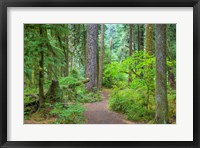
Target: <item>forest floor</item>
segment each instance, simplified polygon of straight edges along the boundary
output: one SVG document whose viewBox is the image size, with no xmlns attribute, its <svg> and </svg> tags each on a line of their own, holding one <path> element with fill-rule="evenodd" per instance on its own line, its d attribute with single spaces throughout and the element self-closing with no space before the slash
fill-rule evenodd
<svg viewBox="0 0 200 148">
<path fill-rule="evenodd" d="M 104 89 L 103 88 L 102 94 L 101 92 L 103 98 L 102 101 L 93 103 L 86 103 L 85 105 L 86 109 L 85 116 L 87 121 L 85 122 L 88 124 L 135 124 L 134 122 L 126 120 L 121 114 L 115 112 L 108 109 L 108 101 L 110 90 Z"/>
<path fill-rule="evenodd" d="M 109 93 L 112 91 L 108 89 L 103 89 L 103 90 L 101 93 L 102 97 L 102 101 L 93 103 L 87 103 L 83 105 L 87 108 L 84 114 L 84 115 L 86 119 L 86 123 L 84 124 L 137 124 L 137 122 L 130 121 L 126 119 L 125 118 L 122 114 L 116 112 L 111 110 L 109 110 L 108 105 Z M 55 122 L 56 120 L 56 118 L 40 119 L 41 114 L 34 114 L 30 117 L 31 118 L 24 121 L 24 124 L 50 124 Z"/>
</svg>

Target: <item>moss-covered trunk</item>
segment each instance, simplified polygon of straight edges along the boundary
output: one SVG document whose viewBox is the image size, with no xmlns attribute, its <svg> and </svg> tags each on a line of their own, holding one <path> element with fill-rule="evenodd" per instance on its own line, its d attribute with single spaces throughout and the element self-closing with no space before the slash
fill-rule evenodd
<svg viewBox="0 0 200 148">
<path fill-rule="evenodd" d="M 159 25 L 156 25 L 156 111 L 155 118 L 157 122 L 158 123 L 163 124 L 167 123 L 168 104 L 167 99 L 167 89 L 166 70 L 166 25 L 161 24 L 157 24 Z"/>
<path fill-rule="evenodd" d="M 47 102 L 52 101 L 57 101 L 58 99 L 62 99 L 63 95 L 61 87 L 60 89 L 59 81 L 55 80 L 52 80 L 52 82 L 45 96 L 45 101 L 49 101 Z"/>
<path fill-rule="evenodd" d="M 100 91 L 102 87 L 103 75 L 103 66 L 104 52 L 104 24 L 101 24 L 101 46 L 99 60 L 99 74 L 98 85 L 98 89 L 100 89 Z"/>
<path fill-rule="evenodd" d="M 132 49 L 132 36 L 133 24 L 130 24 L 129 27 L 129 55 L 131 58 L 133 50 Z M 132 78 L 131 65 L 129 65 L 129 71 L 128 82 L 129 86 L 132 81 Z"/>
<path fill-rule="evenodd" d="M 147 54 L 148 52 L 151 56 L 153 53 L 153 24 L 147 24 L 146 27 L 146 48 Z"/>
</svg>

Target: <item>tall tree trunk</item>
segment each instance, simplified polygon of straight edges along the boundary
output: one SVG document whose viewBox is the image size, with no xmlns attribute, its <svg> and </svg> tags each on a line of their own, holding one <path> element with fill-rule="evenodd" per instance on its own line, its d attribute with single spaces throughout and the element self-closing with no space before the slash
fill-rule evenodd
<svg viewBox="0 0 200 148">
<path fill-rule="evenodd" d="M 140 44 L 141 40 L 140 39 L 140 24 L 138 24 L 138 51 L 141 50 Z"/>
<path fill-rule="evenodd" d="M 96 33 L 97 43 L 97 86 L 98 88 L 99 78 L 99 52 L 98 48 L 99 50 L 98 41 L 98 24 L 97 26 L 97 33 L 96 31 L 97 35 Z"/>
<path fill-rule="evenodd" d="M 88 24 L 87 29 L 87 49 L 86 54 L 87 58 L 85 59 L 87 59 L 86 66 L 86 78 L 89 78 L 90 81 L 86 84 L 86 88 L 90 91 L 92 91 L 93 87 L 97 87 L 97 31 L 98 29 L 97 24 Z"/>
<path fill-rule="evenodd" d="M 87 44 L 87 31 L 84 31 L 84 44 L 83 42 L 84 46 L 83 44 L 84 48 L 84 59 L 85 73 L 85 77 L 86 75 L 86 69 L 87 57 L 86 59 L 87 55 L 86 57 Z"/>
<path fill-rule="evenodd" d="M 49 63 L 47 67 L 48 75 L 48 80 L 52 80 L 52 73 L 53 73 L 52 69 L 52 65 L 50 64 Z"/>
<path fill-rule="evenodd" d="M 44 90 L 43 86 L 44 82 L 44 66 L 43 68 L 44 64 L 44 51 L 40 51 L 40 55 L 39 68 L 39 98 L 40 108 L 43 104 L 44 102 Z"/>
<path fill-rule="evenodd" d="M 34 86 L 35 82 L 35 76 L 34 65 L 32 69 L 31 80 L 31 84 L 33 84 Z"/>
<path fill-rule="evenodd" d="M 44 82 L 44 54 L 43 47 L 45 43 L 42 43 L 41 46 L 40 53 L 39 68 L 39 99 L 40 107 L 42 107 L 44 102 L 44 86 L 43 88 Z M 43 29 L 41 25 L 40 27 L 40 33 L 41 37 L 45 38 L 46 36 L 46 30 L 44 30 L 44 27 Z"/>
<path fill-rule="evenodd" d="M 111 36 L 110 41 L 110 64 L 112 61 L 112 52 L 113 44 L 113 40 Z"/>
<path fill-rule="evenodd" d="M 66 66 L 66 71 L 65 76 L 68 76 L 69 74 L 69 53 L 68 49 L 69 51 L 68 44 L 68 37 L 66 37 L 66 50 L 65 54 L 66 64 L 65 68 Z"/>
<path fill-rule="evenodd" d="M 101 90 L 102 89 L 103 75 L 103 66 L 104 52 L 104 24 L 101 24 L 101 46 L 99 60 L 99 74 L 98 89 Z"/>
<path fill-rule="evenodd" d="M 129 26 L 130 30 L 130 31 L 129 35 L 130 33 L 129 38 L 129 56 L 132 56 L 132 51 L 133 53 L 132 48 L 132 30 L 133 26 L 131 23 Z M 129 66 L 129 73 L 128 82 L 129 86 L 132 81 L 132 77 L 131 66 Z"/>
<path fill-rule="evenodd" d="M 153 24 L 147 24 L 146 27 L 146 50 L 148 54 L 152 55 L 153 53 Z"/>
<path fill-rule="evenodd" d="M 175 77 L 173 73 L 171 68 L 169 66 L 168 68 L 168 81 L 171 87 L 171 88 L 175 90 L 176 88 Z"/>
<path fill-rule="evenodd" d="M 143 28 L 144 25 L 143 24 L 139 24 L 139 30 L 138 28 L 139 33 L 138 37 L 139 35 L 139 41 L 138 39 L 139 43 L 138 42 L 139 45 L 139 50 L 144 50 L 144 30 L 143 32 L 144 26 Z"/>
<path fill-rule="evenodd" d="M 156 111 L 155 118 L 157 122 L 158 123 L 163 124 L 167 123 L 168 104 L 167 99 L 167 89 L 166 71 L 166 25 L 161 24 L 157 24 L 156 27 Z"/>
</svg>

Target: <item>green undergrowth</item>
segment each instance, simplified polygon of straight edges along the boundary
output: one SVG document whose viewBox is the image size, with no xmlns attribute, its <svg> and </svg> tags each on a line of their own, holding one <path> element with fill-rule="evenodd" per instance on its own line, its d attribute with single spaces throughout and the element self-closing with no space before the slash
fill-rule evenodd
<svg viewBox="0 0 200 148">
<path fill-rule="evenodd" d="M 83 113 L 84 115 L 85 107 L 80 104 L 81 103 L 70 104 L 66 106 L 65 104 L 61 103 L 56 103 L 54 107 L 50 112 L 50 115 L 52 115 L 57 118 L 55 122 L 57 124 L 81 124 L 85 122 L 85 119 Z"/>
<path fill-rule="evenodd" d="M 154 96 L 150 96 L 150 97 L 147 103 L 147 96 L 144 89 L 137 89 L 135 90 L 130 88 L 118 89 L 120 88 L 115 88 L 110 95 L 109 102 L 109 107 L 110 109 L 121 113 L 129 120 L 140 122 L 143 122 L 151 124 L 155 123 L 155 119 L 154 121 L 155 115 L 155 101 Z M 176 123 L 176 94 L 175 90 L 173 90 L 169 89 L 168 94 L 168 103 L 169 107 L 168 118 L 169 123 Z"/>
<path fill-rule="evenodd" d="M 95 87 L 92 92 L 88 92 L 85 87 L 85 83 L 78 86 L 72 87 L 68 87 L 69 85 L 74 84 L 82 80 L 84 80 L 84 78 L 80 76 L 74 71 L 75 72 L 67 77 L 62 77 L 58 78 L 59 83 L 60 87 L 62 90 L 63 95 L 62 99 L 52 99 L 55 101 L 48 100 L 46 97 L 44 107 L 37 112 L 31 113 L 30 108 L 28 111 L 26 106 L 24 113 L 24 119 L 27 120 L 31 117 L 35 120 L 47 120 L 51 118 L 55 118 L 57 120 L 49 122 L 52 124 L 81 124 L 85 122 L 85 119 L 84 114 L 85 110 L 84 103 L 90 103 L 97 102 L 102 100 L 102 98 L 99 91 Z M 37 97 L 37 99 L 39 98 L 38 93 L 38 89 L 34 89 L 34 87 L 28 87 L 30 88 L 25 88 L 24 97 L 24 103 L 30 103 L 35 98 L 31 97 L 27 97 L 26 95 L 29 94 L 33 95 Z M 46 93 L 49 88 L 51 84 L 51 83 L 47 81 L 45 84 L 44 89 Z M 33 116 L 31 115 L 34 114 Z"/>
</svg>

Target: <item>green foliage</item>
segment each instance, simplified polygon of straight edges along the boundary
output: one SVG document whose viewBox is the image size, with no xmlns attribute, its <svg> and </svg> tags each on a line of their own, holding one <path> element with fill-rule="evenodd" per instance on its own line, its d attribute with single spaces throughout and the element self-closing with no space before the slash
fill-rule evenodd
<svg viewBox="0 0 200 148">
<path fill-rule="evenodd" d="M 65 95 L 65 101 L 73 100 L 69 98 L 73 98 L 77 101 L 81 103 L 88 103 L 97 102 L 102 100 L 102 98 L 98 90 L 97 89 L 92 92 L 88 92 L 85 87 L 83 83 L 82 85 L 71 88 L 66 88 L 64 87 L 63 90 L 63 91 Z M 67 86 L 68 85 L 78 83 L 76 82 L 80 81 L 73 76 L 71 75 L 67 77 L 63 77 L 59 79 L 59 81 L 62 87 L 63 86 Z"/>
<path fill-rule="evenodd" d="M 71 76 L 63 77 L 59 78 L 59 82 L 61 86 L 66 86 L 67 85 L 74 84 L 79 81 L 78 80 L 78 79 L 70 75 Z"/>
<path fill-rule="evenodd" d="M 133 90 L 131 89 L 120 90 L 116 89 L 117 90 L 114 90 L 110 97 L 109 102 L 109 107 L 115 111 L 120 111 L 118 112 L 126 113 L 129 106 L 130 106 L 135 103 L 135 102 L 133 98 Z"/>
<path fill-rule="evenodd" d="M 102 100 L 102 98 L 99 92 L 93 93 L 95 92 L 91 92 L 83 91 L 79 89 L 77 92 L 78 96 L 77 97 L 77 101 L 83 103 L 89 103 L 98 102 Z"/>
<path fill-rule="evenodd" d="M 32 87 L 26 87 L 25 85 L 24 90 L 24 95 L 29 94 L 37 94 L 38 92 L 38 88 Z"/>
<path fill-rule="evenodd" d="M 143 94 L 132 89 L 124 89 L 120 90 L 116 89 L 117 90 L 114 90 L 110 97 L 109 102 L 109 106 L 112 110 L 120 112 L 126 115 L 127 119 L 135 121 L 147 121 L 145 122 L 152 120 L 154 116 L 154 111 L 152 108 L 148 108 L 148 110 L 145 103 L 144 95 L 143 97 L 144 91 Z"/>
<path fill-rule="evenodd" d="M 56 121 L 57 124 L 79 124 L 84 123 L 85 120 L 83 114 L 85 110 L 85 109 L 82 105 L 77 103 L 78 104 L 73 104 L 67 105 L 67 107 L 61 103 L 56 103 L 53 109 L 53 110 L 50 111 L 50 115 L 51 114 L 58 117 Z"/>
<path fill-rule="evenodd" d="M 103 81 L 104 79 L 103 85 L 109 88 L 110 88 L 114 85 L 118 85 L 116 84 L 123 81 L 126 81 L 127 77 L 126 73 L 123 72 L 123 65 L 118 62 L 112 62 L 112 63 L 105 66 L 105 69 L 103 75 Z"/>
</svg>

